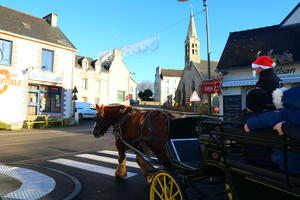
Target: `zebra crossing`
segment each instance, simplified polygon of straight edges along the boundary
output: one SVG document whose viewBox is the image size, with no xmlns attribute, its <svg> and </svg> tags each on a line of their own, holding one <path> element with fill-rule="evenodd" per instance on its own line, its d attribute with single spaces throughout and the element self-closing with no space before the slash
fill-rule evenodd
<svg viewBox="0 0 300 200">
<path fill-rule="evenodd" d="M 117 151 L 103 150 L 102 151 L 98 151 L 95 153 L 85 153 L 74 155 L 73 157 L 69 158 L 60 158 L 49 160 L 48 161 L 48 162 L 55 163 L 57 164 L 75 168 L 92 172 L 97 173 L 103 175 L 111 176 L 115 177 L 115 169 L 118 163 L 118 153 Z M 125 178 L 130 178 L 135 176 L 139 174 L 137 172 L 139 168 L 139 167 L 137 163 L 135 161 L 135 155 L 133 154 L 126 153 L 127 163 L 126 161 L 127 171 L 127 177 Z M 81 160 L 80 161 L 76 160 L 76 158 L 80 158 Z M 93 161 L 93 164 L 88 162 Z M 95 162 L 97 163 L 99 164 L 95 164 Z M 112 166 L 110 167 L 107 166 Z"/>
</svg>

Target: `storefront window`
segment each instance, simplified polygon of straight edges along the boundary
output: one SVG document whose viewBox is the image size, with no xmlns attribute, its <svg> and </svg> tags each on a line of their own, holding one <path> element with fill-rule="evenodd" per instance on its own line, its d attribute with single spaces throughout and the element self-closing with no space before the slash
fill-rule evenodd
<svg viewBox="0 0 300 200">
<path fill-rule="evenodd" d="M 61 112 L 61 95 L 62 89 L 61 87 L 57 87 L 41 85 L 29 85 L 28 114 L 39 114 L 45 112 L 57 113 Z"/>
<path fill-rule="evenodd" d="M 118 102 L 125 102 L 125 92 L 123 91 L 118 91 L 117 96 Z"/>
</svg>

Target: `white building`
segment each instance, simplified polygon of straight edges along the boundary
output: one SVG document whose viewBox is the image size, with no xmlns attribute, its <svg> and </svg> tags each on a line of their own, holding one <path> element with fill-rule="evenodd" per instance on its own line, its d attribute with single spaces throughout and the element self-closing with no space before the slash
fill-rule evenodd
<svg viewBox="0 0 300 200">
<path fill-rule="evenodd" d="M 0 5 L 0 19 L 1 23 L 0 30 L 0 49 L 1 53 L 0 68 L 0 128 L 13 129 L 17 129 L 22 127 L 24 121 L 28 115 L 45 114 L 62 114 L 64 119 L 71 118 L 72 114 L 71 97 L 72 99 L 72 67 L 74 64 L 76 48 L 57 26 L 57 15 L 52 13 L 43 18 L 32 16 Z"/>
<path fill-rule="evenodd" d="M 190 19 L 187 36 L 185 42 L 185 66 L 183 71 L 181 77 L 178 87 L 175 94 L 175 101 L 180 104 L 185 105 L 189 100 L 194 90 L 195 92 L 196 90 L 201 99 L 203 99 L 203 96 L 199 87 L 203 80 L 208 78 L 208 69 L 207 60 L 200 60 L 200 42 L 197 36 L 196 27 L 194 21 L 194 17 L 191 11 Z M 214 61 L 210 62 L 211 73 L 211 77 L 214 77 L 216 75 L 215 70 L 218 63 Z"/>
<path fill-rule="evenodd" d="M 182 72 L 182 70 L 168 69 L 161 69 L 159 65 L 156 69 L 155 79 L 154 86 L 154 100 L 159 102 L 162 104 L 166 103 L 170 104 L 174 104 L 174 102 L 175 92 L 179 83 Z"/>
<path fill-rule="evenodd" d="M 128 69 L 122 59 L 120 50 L 115 49 L 109 57 L 105 60 L 101 62 L 100 60 L 93 60 L 92 58 L 80 56 L 76 56 L 75 64 L 73 72 L 73 85 L 77 87 L 78 93 L 77 95 L 78 101 L 88 102 L 94 104 L 104 104 L 104 105 L 116 103 L 124 104 L 129 105 L 129 99 L 136 99 L 136 89 L 137 85 L 131 76 L 132 74 Z"/>
</svg>

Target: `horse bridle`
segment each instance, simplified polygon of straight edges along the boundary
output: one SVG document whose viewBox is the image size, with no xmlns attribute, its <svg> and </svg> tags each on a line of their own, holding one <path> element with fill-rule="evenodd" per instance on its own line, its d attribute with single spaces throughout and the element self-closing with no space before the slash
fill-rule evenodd
<svg viewBox="0 0 300 200">
<path fill-rule="evenodd" d="M 126 119 L 122 116 L 119 118 L 121 118 L 123 122 L 116 122 L 114 124 L 114 121 L 118 118 L 116 117 L 112 119 L 108 119 L 102 116 L 99 116 L 99 112 L 96 116 L 95 121 L 102 120 L 104 120 L 104 124 L 101 128 L 100 126 L 100 131 L 99 129 L 100 133 L 103 129 L 102 127 L 106 127 L 108 124 L 109 126 L 112 125 L 114 126 L 114 130 L 115 129 L 121 126 L 121 123 L 123 124 L 125 120 Z M 128 107 L 124 108 L 126 109 L 120 109 L 122 115 L 123 114 L 132 114 L 129 112 L 126 113 L 126 111 Z"/>
</svg>

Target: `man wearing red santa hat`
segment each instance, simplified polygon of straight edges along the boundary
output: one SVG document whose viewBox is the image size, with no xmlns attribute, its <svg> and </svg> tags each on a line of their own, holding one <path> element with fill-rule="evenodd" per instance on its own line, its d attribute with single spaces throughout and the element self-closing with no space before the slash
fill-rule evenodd
<svg viewBox="0 0 300 200">
<path fill-rule="evenodd" d="M 256 87 L 263 89 L 269 94 L 270 98 L 270 104 L 272 101 L 272 93 L 276 88 L 280 88 L 284 86 L 281 80 L 275 73 L 273 69 L 276 65 L 276 64 L 270 57 L 266 56 L 260 56 L 252 63 L 253 75 L 254 76 L 259 75 L 259 79 L 257 83 L 256 82 Z"/>
</svg>

